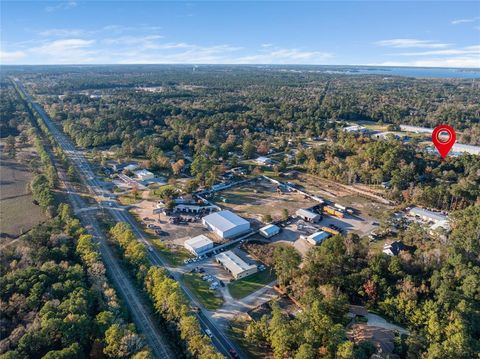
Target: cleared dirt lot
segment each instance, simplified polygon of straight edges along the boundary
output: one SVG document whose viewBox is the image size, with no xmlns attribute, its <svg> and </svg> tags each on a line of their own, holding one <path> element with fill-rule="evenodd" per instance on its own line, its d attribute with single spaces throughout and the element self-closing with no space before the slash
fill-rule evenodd
<svg viewBox="0 0 480 359">
<path fill-rule="evenodd" d="M 1 154 L 0 171 L 0 239 L 10 238 L 14 238 L 26 232 L 36 225 L 47 219 L 43 210 L 32 202 L 32 197 L 28 188 L 29 183 L 32 177 L 32 173 L 27 164 L 29 160 L 33 158 L 32 148 L 25 148 L 17 151 L 16 159 L 9 158 L 3 151 L 3 145 L 0 149 Z"/>
<path fill-rule="evenodd" d="M 393 209 L 393 206 L 386 204 L 387 201 L 372 192 L 367 194 L 365 186 L 350 186 L 342 185 L 330 180 L 324 179 L 310 175 L 299 173 L 296 178 L 289 180 L 296 184 L 303 190 L 311 194 L 316 195 L 336 203 L 356 209 L 358 215 L 368 221 L 377 221 L 383 212 Z"/>
<path fill-rule="evenodd" d="M 280 220 L 283 209 L 287 209 L 290 215 L 293 215 L 297 209 L 311 207 L 318 203 L 309 199 L 305 199 L 303 195 L 293 192 L 277 193 L 276 189 L 276 185 L 263 178 L 244 185 L 225 190 L 216 193 L 212 200 L 218 205 L 223 208 L 231 210 L 241 216 L 253 220 L 253 225 L 261 226 L 261 217 L 267 214 L 271 215 L 274 220 Z"/>
</svg>

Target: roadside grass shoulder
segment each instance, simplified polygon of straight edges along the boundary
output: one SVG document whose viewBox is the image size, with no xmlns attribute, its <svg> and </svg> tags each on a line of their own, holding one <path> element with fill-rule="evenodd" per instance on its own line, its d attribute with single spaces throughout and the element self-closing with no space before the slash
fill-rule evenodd
<svg viewBox="0 0 480 359">
<path fill-rule="evenodd" d="M 141 200 L 141 198 L 134 198 L 133 196 L 127 195 L 123 195 L 125 196 L 118 196 L 118 201 L 123 205 L 132 205 L 140 202 Z"/>
<path fill-rule="evenodd" d="M 174 249 L 168 247 L 158 239 L 152 239 L 152 242 L 155 246 L 159 252 L 161 252 L 163 258 L 167 261 L 173 266 L 182 266 L 185 259 L 192 258 L 192 255 L 186 250 L 182 248 Z"/>
<path fill-rule="evenodd" d="M 187 273 L 182 276 L 184 283 L 197 297 L 208 310 L 216 310 L 221 307 L 224 302 L 223 297 L 218 293 L 214 290 L 210 289 L 208 283 L 203 280 L 198 274 L 194 273 Z"/>
<path fill-rule="evenodd" d="M 275 272 L 271 269 L 266 269 L 266 270 L 258 272 L 250 276 L 232 282 L 228 284 L 228 288 L 230 293 L 232 297 L 236 299 L 240 299 L 245 297 L 254 292 L 260 289 L 265 285 L 275 280 L 276 278 Z"/>
</svg>

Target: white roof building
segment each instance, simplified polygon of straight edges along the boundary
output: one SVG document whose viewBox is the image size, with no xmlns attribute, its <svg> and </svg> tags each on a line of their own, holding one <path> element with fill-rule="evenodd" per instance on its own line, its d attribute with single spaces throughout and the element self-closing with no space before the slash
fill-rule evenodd
<svg viewBox="0 0 480 359">
<path fill-rule="evenodd" d="M 480 146 L 477 146 L 465 144 L 455 143 L 452 148 L 452 152 L 457 153 L 469 153 L 475 155 L 480 155 Z"/>
<path fill-rule="evenodd" d="M 310 243 L 314 245 L 318 245 L 320 244 L 331 235 L 328 233 L 324 231 L 320 231 L 315 233 L 314 233 L 306 238 L 306 240 Z"/>
<path fill-rule="evenodd" d="M 431 211 L 417 207 L 413 207 L 409 212 L 410 215 L 415 217 L 419 217 L 423 220 L 429 222 L 435 222 L 433 223 L 443 222 L 448 220 L 447 216 L 440 213 Z"/>
<path fill-rule="evenodd" d="M 405 125 L 400 125 L 400 127 L 401 131 L 417 133 L 426 133 L 431 134 L 433 131 L 433 129 L 429 128 L 415 126 Z"/>
<path fill-rule="evenodd" d="M 316 222 L 320 220 L 321 218 L 321 216 L 319 214 L 307 209 L 299 209 L 296 211 L 296 215 L 302 219 L 309 222 Z"/>
<path fill-rule="evenodd" d="M 205 216 L 202 220 L 203 224 L 209 229 L 216 233 L 220 237 L 226 239 L 234 237 L 247 232 L 250 230 L 250 224 L 249 222 L 228 210 L 218 212 Z"/>
<path fill-rule="evenodd" d="M 139 165 L 137 164 L 132 163 L 134 164 L 130 164 L 126 166 L 125 167 L 124 169 L 129 171 L 133 171 L 139 168 Z"/>
<path fill-rule="evenodd" d="M 147 170 L 143 169 L 135 172 L 134 173 L 135 175 L 138 180 L 145 180 L 152 179 L 155 177 L 153 173 Z"/>
<path fill-rule="evenodd" d="M 269 238 L 279 233 L 281 228 L 273 224 L 270 224 L 260 229 L 259 232 L 263 237 L 268 238 Z"/>
<path fill-rule="evenodd" d="M 385 243 L 382 252 L 387 255 L 391 256 L 395 256 L 399 255 L 402 250 L 407 250 L 407 247 L 400 241 L 395 241 L 391 243 Z"/>
<path fill-rule="evenodd" d="M 255 161 L 259 164 L 266 165 L 271 164 L 271 162 L 272 162 L 270 158 L 263 156 L 258 157 Z"/>
<path fill-rule="evenodd" d="M 223 267 L 228 270 L 232 274 L 235 279 L 239 279 L 255 273 L 257 272 L 257 266 L 252 264 L 247 263 L 233 252 L 231 251 L 226 251 L 215 256 L 216 261 L 222 264 Z"/>
<path fill-rule="evenodd" d="M 365 128 L 365 127 L 357 125 L 351 125 L 353 126 L 349 126 L 342 129 L 344 133 L 345 132 L 361 132 L 361 133 L 369 131 Z"/>
<path fill-rule="evenodd" d="M 204 235 L 200 235 L 195 237 L 194 237 L 184 242 L 184 247 L 193 254 L 197 256 L 201 255 L 202 254 L 206 251 L 212 248 L 213 248 L 213 241 Z"/>
<path fill-rule="evenodd" d="M 451 229 L 451 227 L 447 219 L 444 221 L 440 221 L 435 223 L 431 226 L 430 227 L 430 232 L 433 232 L 441 228 L 446 231 L 449 232 Z"/>
</svg>

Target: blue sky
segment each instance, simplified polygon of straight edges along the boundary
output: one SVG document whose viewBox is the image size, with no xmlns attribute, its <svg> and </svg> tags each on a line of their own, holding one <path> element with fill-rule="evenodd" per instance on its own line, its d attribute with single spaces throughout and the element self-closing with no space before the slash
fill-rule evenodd
<svg viewBox="0 0 480 359">
<path fill-rule="evenodd" d="M 480 67 L 480 2 L 387 1 L 285 2 L 239 2 L 229 1 L 219 2 L 101 1 L 71 1 L 1 1 L 1 64 L 83 64 L 144 63 L 283 64 L 389 65 L 459 67 Z"/>
</svg>

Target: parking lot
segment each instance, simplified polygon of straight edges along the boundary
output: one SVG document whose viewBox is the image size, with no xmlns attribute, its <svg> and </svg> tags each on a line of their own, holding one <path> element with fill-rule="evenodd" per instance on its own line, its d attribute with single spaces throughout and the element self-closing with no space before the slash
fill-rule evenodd
<svg viewBox="0 0 480 359">
<path fill-rule="evenodd" d="M 185 221 L 174 223 L 170 219 L 171 217 L 164 214 L 153 214 L 153 210 L 156 209 L 156 201 L 144 200 L 132 207 L 131 212 L 136 215 L 140 222 L 144 225 L 146 232 L 152 235 L 157 235 L 158 238 L 165 242 L 183 246 L 184 241 L 190 238 L 203 234 L 208 235 L 208 231 L 203 226 L 200 219 L 191 222 Z M 180 217 L 191 219 L 193 220 L 194 216 L 189 216 L 184 214 Z"/>
</svg>

